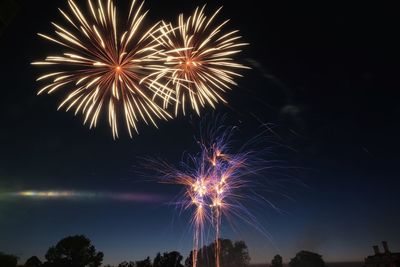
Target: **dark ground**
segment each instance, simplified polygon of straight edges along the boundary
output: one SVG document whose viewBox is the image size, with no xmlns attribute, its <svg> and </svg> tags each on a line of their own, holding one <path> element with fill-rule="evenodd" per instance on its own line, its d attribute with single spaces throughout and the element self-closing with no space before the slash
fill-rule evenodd
<svg viewBox="0 0 400 267">
<path fill-rule="evenodd" d="M 363 263 L 361 262 L 344 262 L 342 263 L 326 263 L 327 267 L 362 267 L 363 265 Z M 260 264 L 254 264 L 250 266 L 253 267 L 267 267 L 270 265 Z M 286 267 L 289 265 L 284 265 L 284 267 Z"/>
</svg>

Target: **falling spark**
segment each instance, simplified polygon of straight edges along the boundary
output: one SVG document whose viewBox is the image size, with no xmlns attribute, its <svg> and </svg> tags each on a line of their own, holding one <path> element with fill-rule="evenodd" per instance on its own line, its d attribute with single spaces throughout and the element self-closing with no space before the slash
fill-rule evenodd
<svg viewBox="0 0 400 267">
<path fill-rule="evenodd" d="M 164 108 L 167 108 L 171 103 L 175 103 L 175 116 L 182 110 L 185 115 L 185 106 L 190 103 L 191 108 L 200 114 L 200 108 L 208 105 L 215 108 L 216 104 L 220 102 L 226 103 L 223 94 L 233 86 L 237 85 L 234 78 L 242 76 L 237 71 L 241 69 L 249 68 L 235 61 L 234 56 L 241 52 L 242 47 L 249 44 L 240 42 L 241 36 L 237 35 L 238 31 L 232 31 L 224 32 L 224 27 L 228 21 L 219 24 L 215 22 L 217 16 L 221 9 L 218 9 L 211 17 L 207 17 L 204 12 L 205 6 L 202 8 L 197 8 L 192 16 L 185 18 L 183 14 L 179 15 L 178 26 L 162 22 L 163 26 L 160 29 L 163 33 L 158 40 L 166 52 L 164 66 L 155 71 L 142 81 L 152 80 L 153 87 L 158 89 L 158 94 L 165 96 L 164 101 Z M 164 85 L 165 86 L 156 86 L 161 80 Z M 168 88 L 174 88 L 174 91 L 168 90 Z"/>
<path fill-rule="evenodd" d="M 215 252 L 216 266 L 220 267 L 220 250 L 221 226 L 224 218 L 233 226 L 237 219 L 248 224 L 269 238 L 267 232 L 248 208 L 250 202 L 262 202 L 277 208 L 257 191 L 264 187 L 265 179 L 264 172 L 273 167 L 274 162 L 265 160 L 262 156 L 265 151 L 257 140 L 262 134 L 251 140 L 236 151 L 232 148 L 232 136 L 237 127 L 226 127 L 216 126 L 206 137 L 199 140 L 200 150 L 198 154 L 192 155 L 187 155 L 187 159 L 181 163 L 181 167 L 177 168 L 161 161 L 152 161 L 151 165 L 158 165 L 157 169 L 161 171 L 164 183 L 178 184 L 184 187 L 183 193 L 174 204 L 178 206 L 192 214 L 191 221 L 193 228 L 193 266 L 197 266 L 199 249 L 204 238 L 204 230 L 210 225 L 214 230 Z M 257 145 L 256 149 L 250 148 Z"/>
<path fill-rule="evenodd" d="M 145 30 L 143 24 L 147 11 L 143 10 L 143 2 L 133 0 L 131 5 L 126 23 L 126 28 L 121 31 L 117 19 L 117 9 L 112 0 L 100 0 L 93 4 L 92 0 L 88 0 L 89 12 L 83 12 L 73 0 L 68 0 L 69 12 L 59 11 L 68 23 L 67 27 L 54 23 L 55 36 L 40 34 L 38 35 L 69 50 L 61 55 L 49 56 L 43 61 L 36 62 L 32 65 L 51 66 L 53 71 L 38 78 L 37 81 L 48 80 L 47 84 L 39 90 L 38 94 L 46 93 L 50 94 L 63 88 L 66 92 L 66 96 L 58 108 L 64 108 L 68 111 L 74 108 L 75 114 L 82 113 L 84 118 L 84 124 L 89 124 L 90 128 L 96 127 L 103 110 L 106 109 L 108 114 L 108 122 L 112 130 L 114 139 L 118 137 L 118 133 L 120 116 L 124 117 L 125 124 L 131 138 L 133 130 L 138 133 L 137 123 L 142 120 L 147 124 L 151 123 L 156 126 L 156 119 L 167 119 L 171 117 L 152 97 L 156 95 L 163 99 L 171 92 L 164 85 L 150 79 L 140 83 L 141 79 L 149 74 L 157 65 L 162 58 L 160 54 L 160 45 L 156 36 L 161 34 L 159 23 Z M 155 91 L 154 86 L 164 89 Z"/>
</svg>

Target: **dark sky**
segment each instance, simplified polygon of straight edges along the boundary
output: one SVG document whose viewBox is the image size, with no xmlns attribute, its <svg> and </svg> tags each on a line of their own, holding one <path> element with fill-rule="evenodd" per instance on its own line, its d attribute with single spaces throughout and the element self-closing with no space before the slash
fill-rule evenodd
<svg viewBox="0 0 400 267">
<path fill-rule="evenodd" d="M 271 235 L 273 240 L 266 239 L 253 230 L 244 228 L 240 234 L 226 230 L 224 237 L 246 240 L 254 262 L 264 262 L 280 252 L 287 261 L 299 250 L 306 249 L 322 253 L 327 261 L 361 260 L 372 252 L 371 246 L 386 239 L 394 250 L 400 251 L 399 176 L 399 94 L 398 63 L 394 56 L 398 50 L 399 18 L 394 7 L 362 4 L 354 7 L 336 4 L 319 5 L 279 3 L 275 1 L 207 1 L 209 11 L 223 5 L 222 18 L 232 18 L 228 27 L 239 29 L 245 40 L 252 44 L 243 52 L 242 60 L 254 69 L 245 72 L 237 87 L 228 95 L 229 105 L 218 107 L 217 113 L 227 115 L 229 121 L 245 129 L 240 137 L 244 141 L 258 133 L 260 122 L 275 124 L 278 142 L 293 149 L 275 153 L 276 158 L 298 169 L 296 178 L 307 186 L 287 185 L 286 189 L 293 200 L 275 198 L 276 203 L 286 212 L 279 213 L 264 207 L 260 219 Z M 66 7 L 66 1 L 24 1 L 0 0 L 8 6 L 1 11 L 0 52 L 1 57 L 0 138 L 0 192 L 12 192 L 24 190 L 67 190 L 96 192 L 157 194 L 169 201 L 181 188 L 146 182 L 136 173 L 142 157 L 158 156 L 174 163 L 178 162 L 183 151 L 195 149 L 194 138 L 198 117 L 190 116 L 159 124 L 159 130 L 141 125 L 140 135 L 131 140 L 125 135 L 115 142 L 105 122 L 94 130 L 89 130 L 81 124 L 81 118 L 55 110 L 62 94 L 36 97 L 38 85 L 35 81 L 41 70 L 29 64 L 55 51 L 55 46 L 36 37 L 36 32 L 51 33 L 50 21 L 62 21 L 56 7 Z M 160 201 L 152 203 L 118 201 L 106 199 L 62 200 L 20 200 L 0 198 L 0 251 L 17 254 L 23 259 L 33 255 L 43 257 L 48 247 L 67 235 L 86 234 L 105 255 L 105 262 L 110 263 L 153 256 L 159 251 L 178 250 L 187 255 L 191 239 L 185 227 L 185 219 L 175 215 L 173 209 Z M 148 0 L 145 5 L 151 9 L 147 24 L 162 19 L 173 19 L 181 12 L 188 12 L 205 1 L 168 0 Z"/>
</svg>

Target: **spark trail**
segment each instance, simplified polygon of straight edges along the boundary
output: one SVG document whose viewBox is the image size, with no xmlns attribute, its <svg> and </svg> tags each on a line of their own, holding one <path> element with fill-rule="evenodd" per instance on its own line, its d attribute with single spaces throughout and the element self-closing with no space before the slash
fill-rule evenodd
<svg viewBox="0 0 400 267">
<path fill-rule="evenodd" d="M 276 162 L 265 159 L 266 150 L 261 143 L 263 133 L 236 149 L 233 143 L 233 135 L 238 127 L 228 127 L 213 125 L 204 136 L 198 140 L 199 150 L 198 154 L 188 154 L 185 160 L 181 163 L 181 167 L 177 168 L 166 163 L 153 161 L 152 163 L 158 165 L 158 169 L 162 172 L 162 182 L 180 185 L 184 187 L 183 193 L 174 204 L 191 213 L 191 224 L 193 228 L 193 266 L 196 267 L 198 263 L 198 252 L 205 235 L 204 231 L 209 224 L 212 228 L 214 233 L 216 267 L 220 267 L 220 257 L 221 249 L 220 245 L 221 233 L 221 227 L 224 219 L 232 225 L 237 221 L 244 222 L 268 237 L 267 232 L 250 210 L 250 203 L 260 203 L 267 204 L 274 208 L 277 208 L 262 195 L 266 192 L 261 192 L 265 187 L 265 182 L 270 178 L 265 174 L 268 169 L 275 168 Z"/>
<path fill-rule="evenodd" d="M 227 103 L 223 94 L 237 84 L 234 79 L 242 76 L 239 71 L 248 68 L 237 61 L 236 57 L 248 43 L 242 42 L 237 30 L 230 31 L 225 29 L 229 19 L 219 24 L 217 18 L 221 8 L 209 16 L 205 12 L 205 5 L 201 8 L 197 7 L 193 14 L 187 17 L 181 14 L 176 25 L 169 23 L 163 22 L 160 29 L 163 33 L 157 40 L 165 52 L 164 65 L 143 80 L 152 79 L 153 87 L 158 88 L 159 94 L 164 96 L 164 108 L 168 107 L 171 103 L 175 103 L 175 116 L 181 111 L 184 115 L 187 104 L 199 115 L 201 108 L 207 106 L 215 107 L 218 102 Z"/>
<path fill-rule="evenodd" d="M 124 117 L 124 122 L 131 138 L 134 131 L 138 132 L 137 124 L 139 120 L 156 125 L 156 119 L 167 119 L 171 116 L 152 98 L 154 94 L 162 99 L 166 96 L 158 94 L 152 87 L 163 88 L 163 92 L 169 92 L 165 86 L 149 79 L 141 83 L 142 78 L 150 74 L 162 59 L 160 47 L 156 36 L 160 34 L 160 28 L 158 23 L 148 28 L 144 28 L 144 20 L 147 14 L 143 9 L 144 2 L 133 0 L 129 12 L 128 18 L 119 23 L 126 26 L 122 29 L 117 20 L 121 18 L 117 13 L 117 9 L 112 0 L 88 1 L 88 10 L 81 9 L 73 0 L 68 0 L 69 13 L 59 9 L 67 25 L 52 23 L 55 29 L 54 36 L 39 34 L 43 38 L 67 49 L 63 54 L 49 56 L 43 61 L 35 62 L 31 64 L 52 68 L 51 72 L 44 74 L 36 80 L 41 81 L 47 81 L 46 85 L 39 90 L 38 94 L 46 93 L 51 94 L 62 89 L 67 93 L 58 109 L 64 108 L 68 111 L 74 108 L 75 114 L 82 113 L 84 117 L 84 124 L 88 123 L 90 128 L 96 126 L 103 109 L 107 109 L 109 126 L 111 127 L 114 139 L 118 137 L 120 117 Z"/>
</svg>

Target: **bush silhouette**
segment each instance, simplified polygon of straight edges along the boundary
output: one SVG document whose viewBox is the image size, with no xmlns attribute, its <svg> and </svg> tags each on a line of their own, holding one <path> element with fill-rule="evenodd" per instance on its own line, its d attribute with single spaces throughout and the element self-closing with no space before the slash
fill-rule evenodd
<svg viewBox="0 0 400 267">
<path fill-rule="evenodd" d="M 306 251 L 301 251 L 296 254 L 295 258 L 291 259 L 290 263 L 289 264 L 290 267 L 325 267 L 325 263 L 323 260 L 321 255 L 312 252 Z"/>
<path fill-rule="evenodd" d="M 32 257 L 28 259 L 24 265 L 24 267 L 38 267 L 42 266 L 42 263 L 38 257 L 34 256 L 32 256 Z"/>
<path fill-rule="evenodd" d="M 133 262 L 127 262 L 125 261 L 121 263 L 117 266 L 120 267 L 135 267 L 135 263 Z"/>
</svg>

